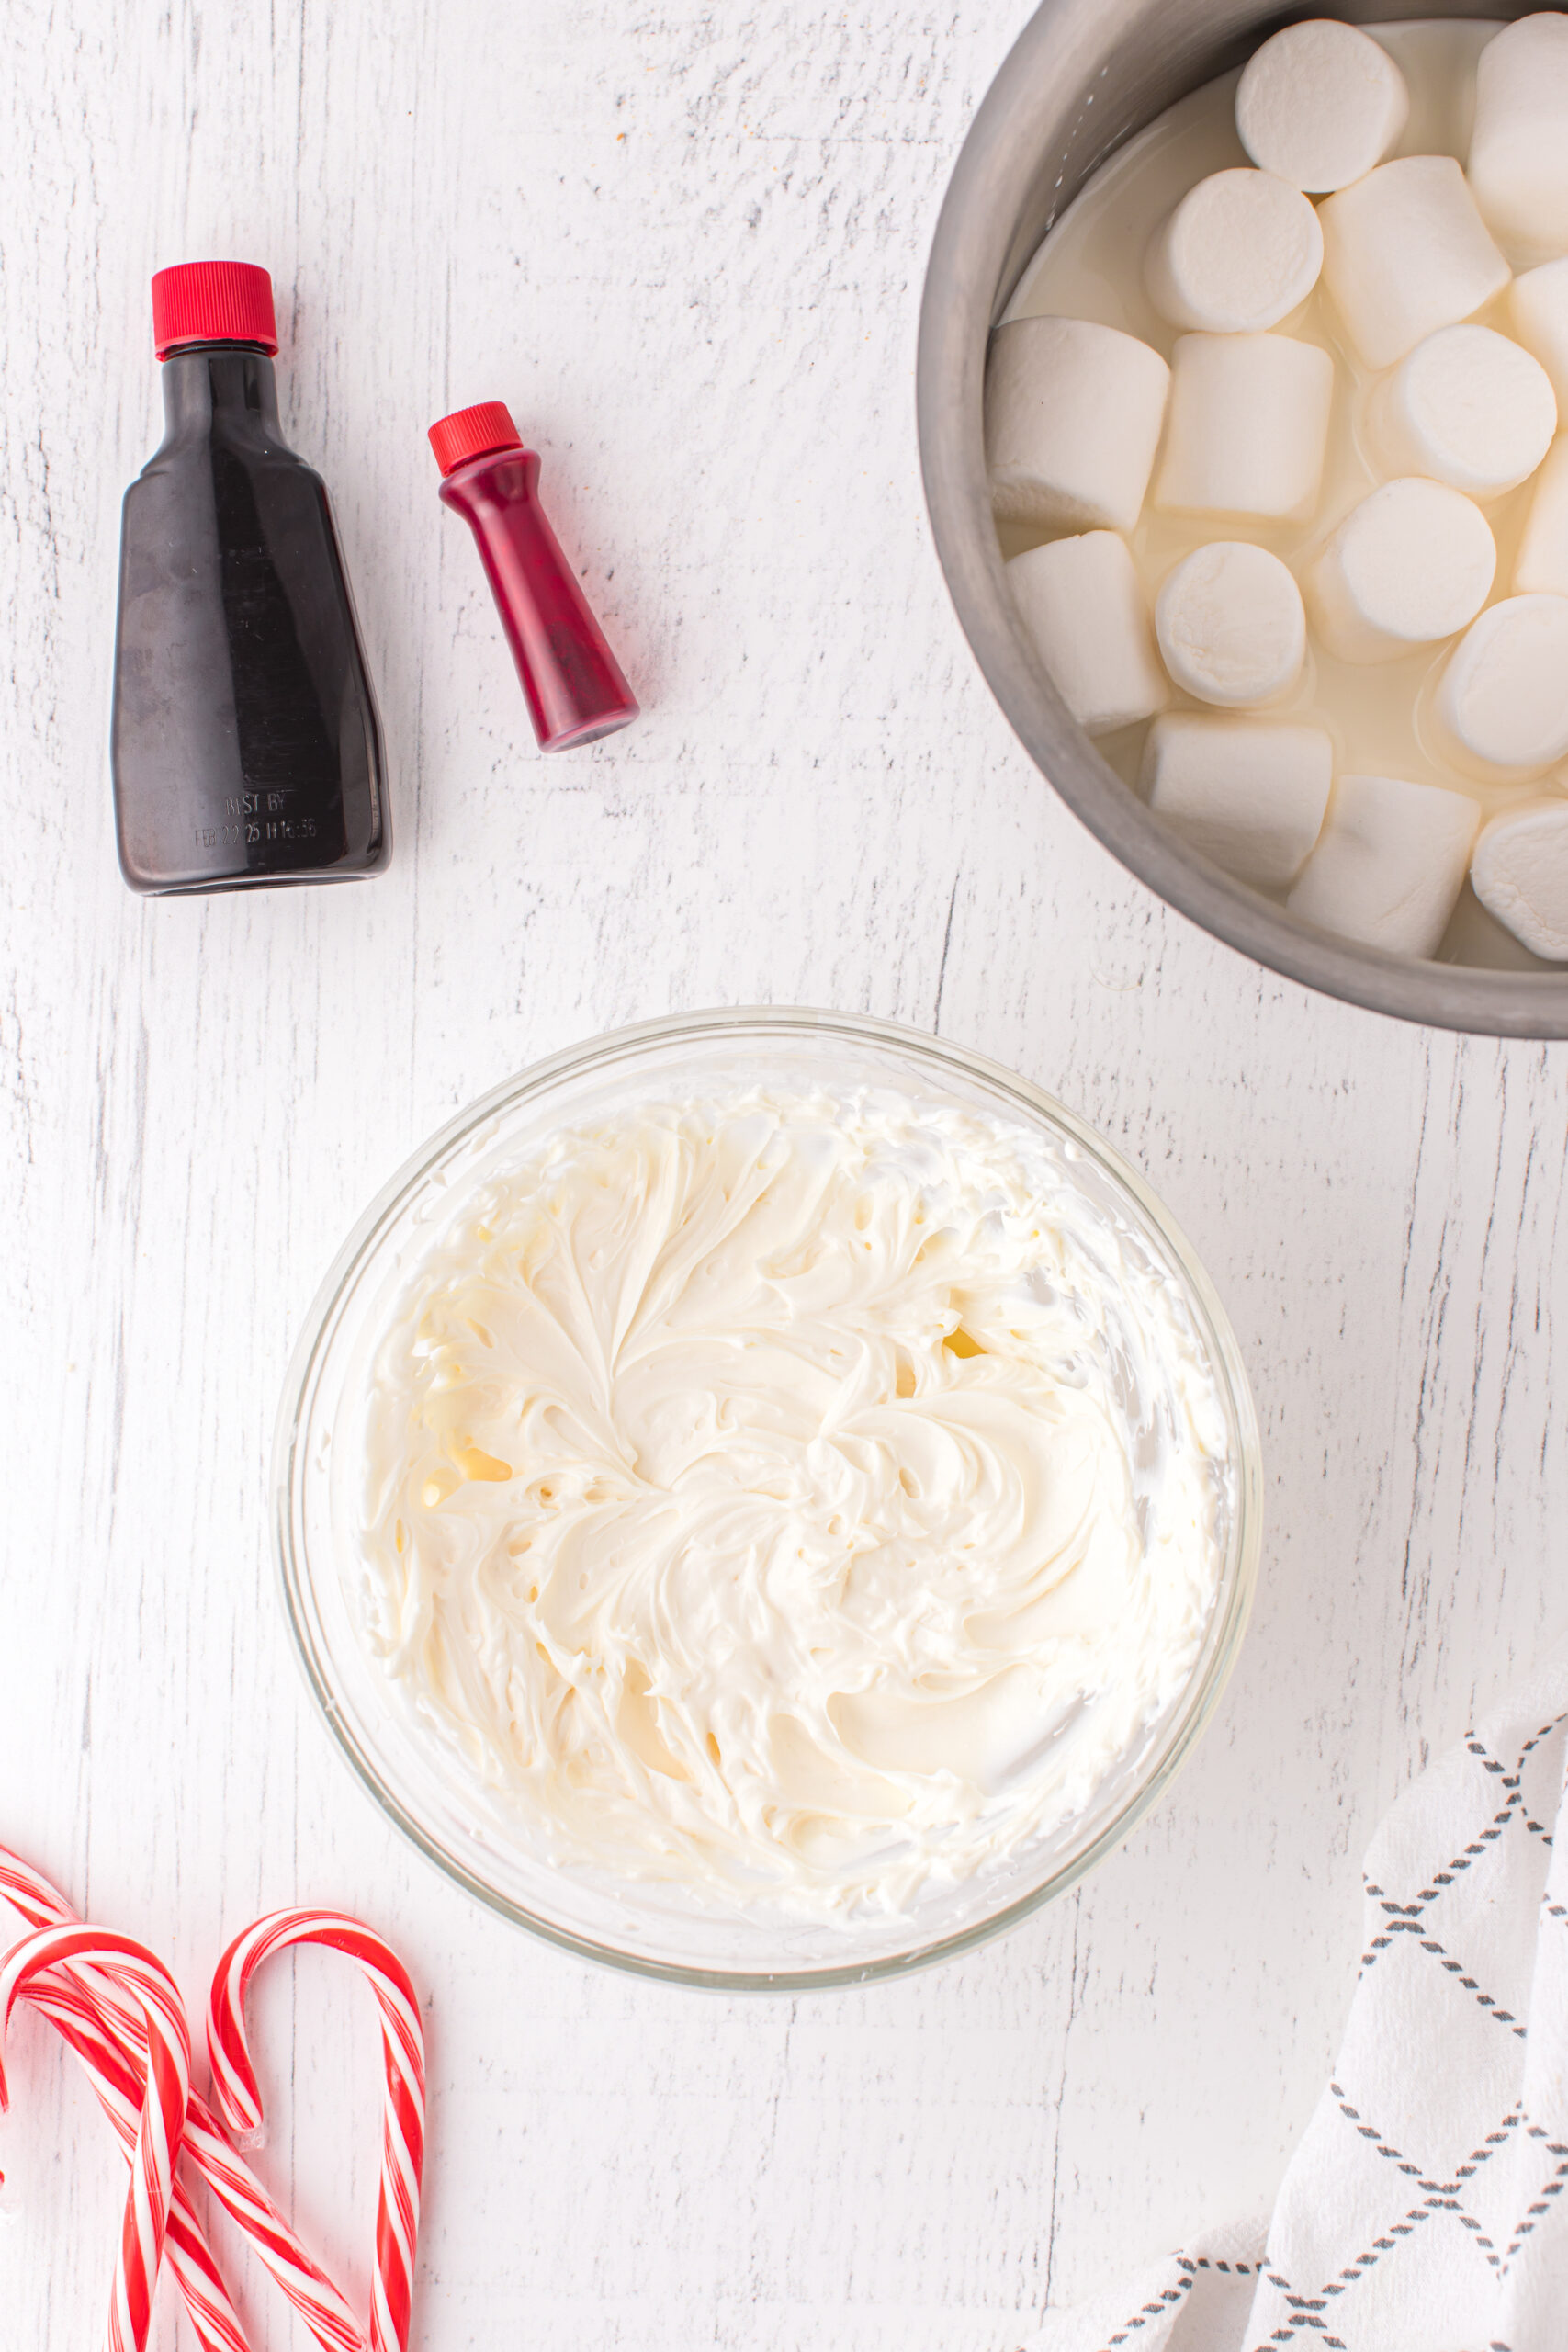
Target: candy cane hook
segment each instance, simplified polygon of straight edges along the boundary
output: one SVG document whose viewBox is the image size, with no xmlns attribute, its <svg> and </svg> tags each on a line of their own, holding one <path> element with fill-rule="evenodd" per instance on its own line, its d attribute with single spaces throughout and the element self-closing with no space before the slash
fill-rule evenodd
<svg viewBox="0 0 1568 2352">
<path fill-rule="evenodd" d="M 46 2016 L 81 2063 L 129 2160 L 133 2158 L 145 2083 L 145 2041 L 142 2036 L 139 2061 L 104 2021 L 104 2015 L 83 1985 L 93 1972 L 75 1973 L 68 1966 L 30 1983 L 24 1996 Z M 176 2173 L 164 2250 L 203 2352 L 251 2352 L 251 2346 L 188 2196 Z M 187 2111 L 185 2150 L 191 2149 L 191 2122 L 199 2104 L 193 2096 Z"/>
<path fill-rule="evenodd" d="M 73 1961 L 110 1967 L 141 2007 L 146 2031 L 147 2075 L 135 2142 L 107 2336 L 107 2352 L 144 2352 L 151 2325 L 153 2294 L 166 2233 L 189 2094 L 190 2044 L 183 2002 L 173 1978 L 151 1952 L 129 1939 L 86 1926 L 42 1928 L 23 1939 L 0 1966 L 0 2047 L 17 1999 L 36 1979 Z M 9 2103 L 4 2070 L 0 2062 L 0 2110 Z"/>
<path fill-rule="evenodd" d="M 325 2352 L 368 2352 L 367 2338 L 345 2300 L 307 2250 L 243 2158 L 229 2147 L 205 2101 L 193 2093 L 187 2106 L 184 2148 Z M 29 1987 L 26 1996 L 48 2015 L 87 2070 L 105 2110 L 131 2154 L 147 2064 L 145 2023 L 135 1998 L 117 1984 L 112 1971 L 73 1962 Z M 204 2352 L 250 2352 L 246 2338 L 190 2200 L 177 2179 L 167 2240 L 169 2257 Z M 76 1926 L 77 1917 L 56 1887 L 22 1859 L 0 1845 L 0 1891 L 33 1927 Z"/>
<path fill-rule="evenodd" d="M 424 2145 L 424 2045 L 417 1996 L 402 1965 L 384 1942 L 347 1914 L 293 1909 L 267 1916 L 236 1939 L 222 1957 L 213 1980 L 208 2023 L 213 2104 L 231 2131 L 255 2131 L 262 2122 L 261 2096 L 244 2028 L 244 1996 L 254 1972 L 270 1954 L 287 1947 L 313 1942 L 353 1959 L 372 1985 L 380 2010 L 385 2071 L 383 2143 L 370 2334 L 371 2352 L 407 2352 Z"/>
</svg>

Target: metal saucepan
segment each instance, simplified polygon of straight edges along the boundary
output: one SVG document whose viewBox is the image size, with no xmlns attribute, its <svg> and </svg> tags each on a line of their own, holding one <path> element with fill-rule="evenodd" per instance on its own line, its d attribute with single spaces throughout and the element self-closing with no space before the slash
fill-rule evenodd
<svg viewBox="0 0 1568 2352">
<path fill-rule="evenodd" d="M 1070 718 L 1021 624 L 1007 583 L 990 511 L 983 449 L 982 393 L 987 339 L 1047 229 L 1101 162 L 1128 137 L 1188 92 L 1239 62 L 1289 15 L 1234 0 L 1045 0 L 1005 62 L 964 141 L 940 218 L 926 280 L 919 344 L 918 398 L 921 461 L 936 546 L 960 619 L 988 683 L 1019 736 L 1050 783 L 1100 841 L 1154 891 L 1214 935 L 1275 970 L 1343 1000 L 1400 1017 L 1463 1031 L 1538 1037 L 1568 1037 L 1568 971 L 1410 961 L 1339 941 L 1307 925 L 1222 872 L 1161 826 Z M 1408 8 L 1376 0 L 1369 6 L 1311 10 L 1361 20 L 1527 13 L 1422 0 Z"/>
</svg>

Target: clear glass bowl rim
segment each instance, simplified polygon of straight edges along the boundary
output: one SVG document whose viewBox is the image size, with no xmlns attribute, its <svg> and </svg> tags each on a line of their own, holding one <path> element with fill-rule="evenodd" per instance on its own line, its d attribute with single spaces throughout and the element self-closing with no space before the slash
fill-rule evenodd
<svg viewBox="0 0 1568 2352">
<path fill-rule="evenodd" d="M 344 1758 L 388 1820 L 449 1881 L 489 1909 L 556 1948 L 626 1973 L 714 1991 L 795 1993 L 885 1981 L 948 1960 L 993 1939 L 1070 1889 L 1122 1842 L 1170 1782 L 1209 1723 L 1239 1650 L 1256 1587 L 1263 1523 L 1260 1436 L 1250 1385 L 1228 1317 L 1191 1245 L 1143 1176 L 1089 1125 L 1046 1091 L 987 1057 L 919 1030 L 869 1016 L 807 1008 L 759 1006 L 696 1011 L 625 1026 L 537 1061 L 473 1101 L 422 1144 L 384 1184 L 350 1231 L 316 1294 L 284 1380 L 273 1454 L 273 1531 L 286 1613 L 299 1662 L 317 1707 Z M 446 1849 L 389 1786 L 345 1719 L 334 1690 L 333 1662 L 312 1637 L 307 1597 L 310 1577 L 298 1508 L 311 1410 L 325 1360 L 353 1288 L 387 1231 L 439 1162 L 486 1124 L 569 1080 L 646 1058 L 649 1049 L 755 1038 L 781 1042 L 807 1038 L 894 1049 L 942 1077 L 977 1080 L 1015 1102 L 1027 1121 L 1055 1126 L 1128 1193 L 1180 1271 L 1223 1382 L 1239 1451 L 1235 1516 L 1220 1591 L 1200 1664 L 1145 1777 L 1090 1843 L 1022 1895 L 979 1921 L 892 1955 L 844 1966 L 753 1972 L 687 1966 L 594 1941 L 515 1903 Z"/>
</svg>

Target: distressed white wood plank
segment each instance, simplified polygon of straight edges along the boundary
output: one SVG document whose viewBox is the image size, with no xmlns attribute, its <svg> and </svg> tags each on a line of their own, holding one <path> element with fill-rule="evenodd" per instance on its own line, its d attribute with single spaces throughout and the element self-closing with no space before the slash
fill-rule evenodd
<svg viewBox="0 0 1568 2352">
<path fill-rule="evenodd" d="M 0 701 L 0 1067 L 6 1498 L 0 1570 L 0 1830 L 107 1918 L 172 1952 L 194 2002 L 222 1939 L 259 1909 L 299 1896 L 357 1907 L 395 1939 L 432 1996 L 432 2164 L 415 2343 L 424 2352 L 545 2333 L 643 2352 L 1003 2352 L 1046 2294 L 1078 2294 L 1206 2219 L 1264 2204 L 1326 2065 L 1351 1987 L 1361 1844 L 1393 1792 L 1563 1620 L 1561 1531 L 1568 1519 L 1559 1373 L 1568 1049 L 1449 1039 L 1314 1001 L 1212 944 L 1115 867 L 1043 786 L 974 674 L 931 554 L 914 460 L 912 360 L 919 282 L 939 198 L 972 109 L 1028 10 L 678 3 L 637 17 L 597 0 L 344 9 L 19 2 L 6 22 L 9 132 L 0 148 L 0 603 L 9 659 Z M 1060 1091 L 1145 1169 L 1197 1242 L 1238 1326 L 1266 1430 L 1269 1530 L 1255 1627 L 1206 1745 L 1130 1845 L 1079 1892 L 985 1953 L 898 1987 L 779 2004 L 716 2002 L 581 1969 L 468 1907 L 382 1828 L 308 1712 L 282 1631 L 266 1539 L 271 1417 L 288 1353 L 321 1271 L 365 1198 L 440 1117 L 517 1066 L 597 1030 L 670 1008 L 754 1000 L 858 1006 L 968 1042 Z M 157 437 L 145 281 L 158 265 L 218 251 L 265 261 L 281 291 L 285 416 L 333 487 L 392 745 L 398 843 L 392 873 L 365 888 L 161 906 L 134 903 L 114 873 L 105 755 L 118 497 Z M 551 764 L 536 758 L 467 534 L 439 508 L 423 428 L 447 406 L 502 396 L 544 453 L 546 495 L 648 706 L 627 735 Z M 0 2352 L 68 2352 L 101 2327 L 120 2177 L 91 2105 L 36 2025 L 9 2046 L 15 2110 L 0 2126 Z M 375 2188 L 375 2035 L 360 1988 L 313 1957 L 258 1990 L 273 2124 L 265 2163 L 362 2287 Z M 259 2346 L 305 2341 L 242 2264 Z"/>
</svg>

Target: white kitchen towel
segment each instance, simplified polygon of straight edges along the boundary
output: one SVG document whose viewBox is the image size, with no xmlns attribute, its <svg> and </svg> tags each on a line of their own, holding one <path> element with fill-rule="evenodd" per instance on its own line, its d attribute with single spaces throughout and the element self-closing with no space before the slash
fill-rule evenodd
<svg viewBox="0 0 1568 2352">
<path fill-rule="evenodd" d="M 1381 1826 L 1365 1859 L 1365 1951 L 1336 2072 L 1287 2170 L 1271 2222 L 1208 2235 L 1094 2305 L 1050 2314 L 1024 2352 L 1270 2352 L 1286 2346 L 1336 2352 L 1566 2352 L 1568 2329 L 1568 1806 L 1563 1804 L 1568 1724 L 1568 1647 L 1405 1792 Z"/>
</svg>

